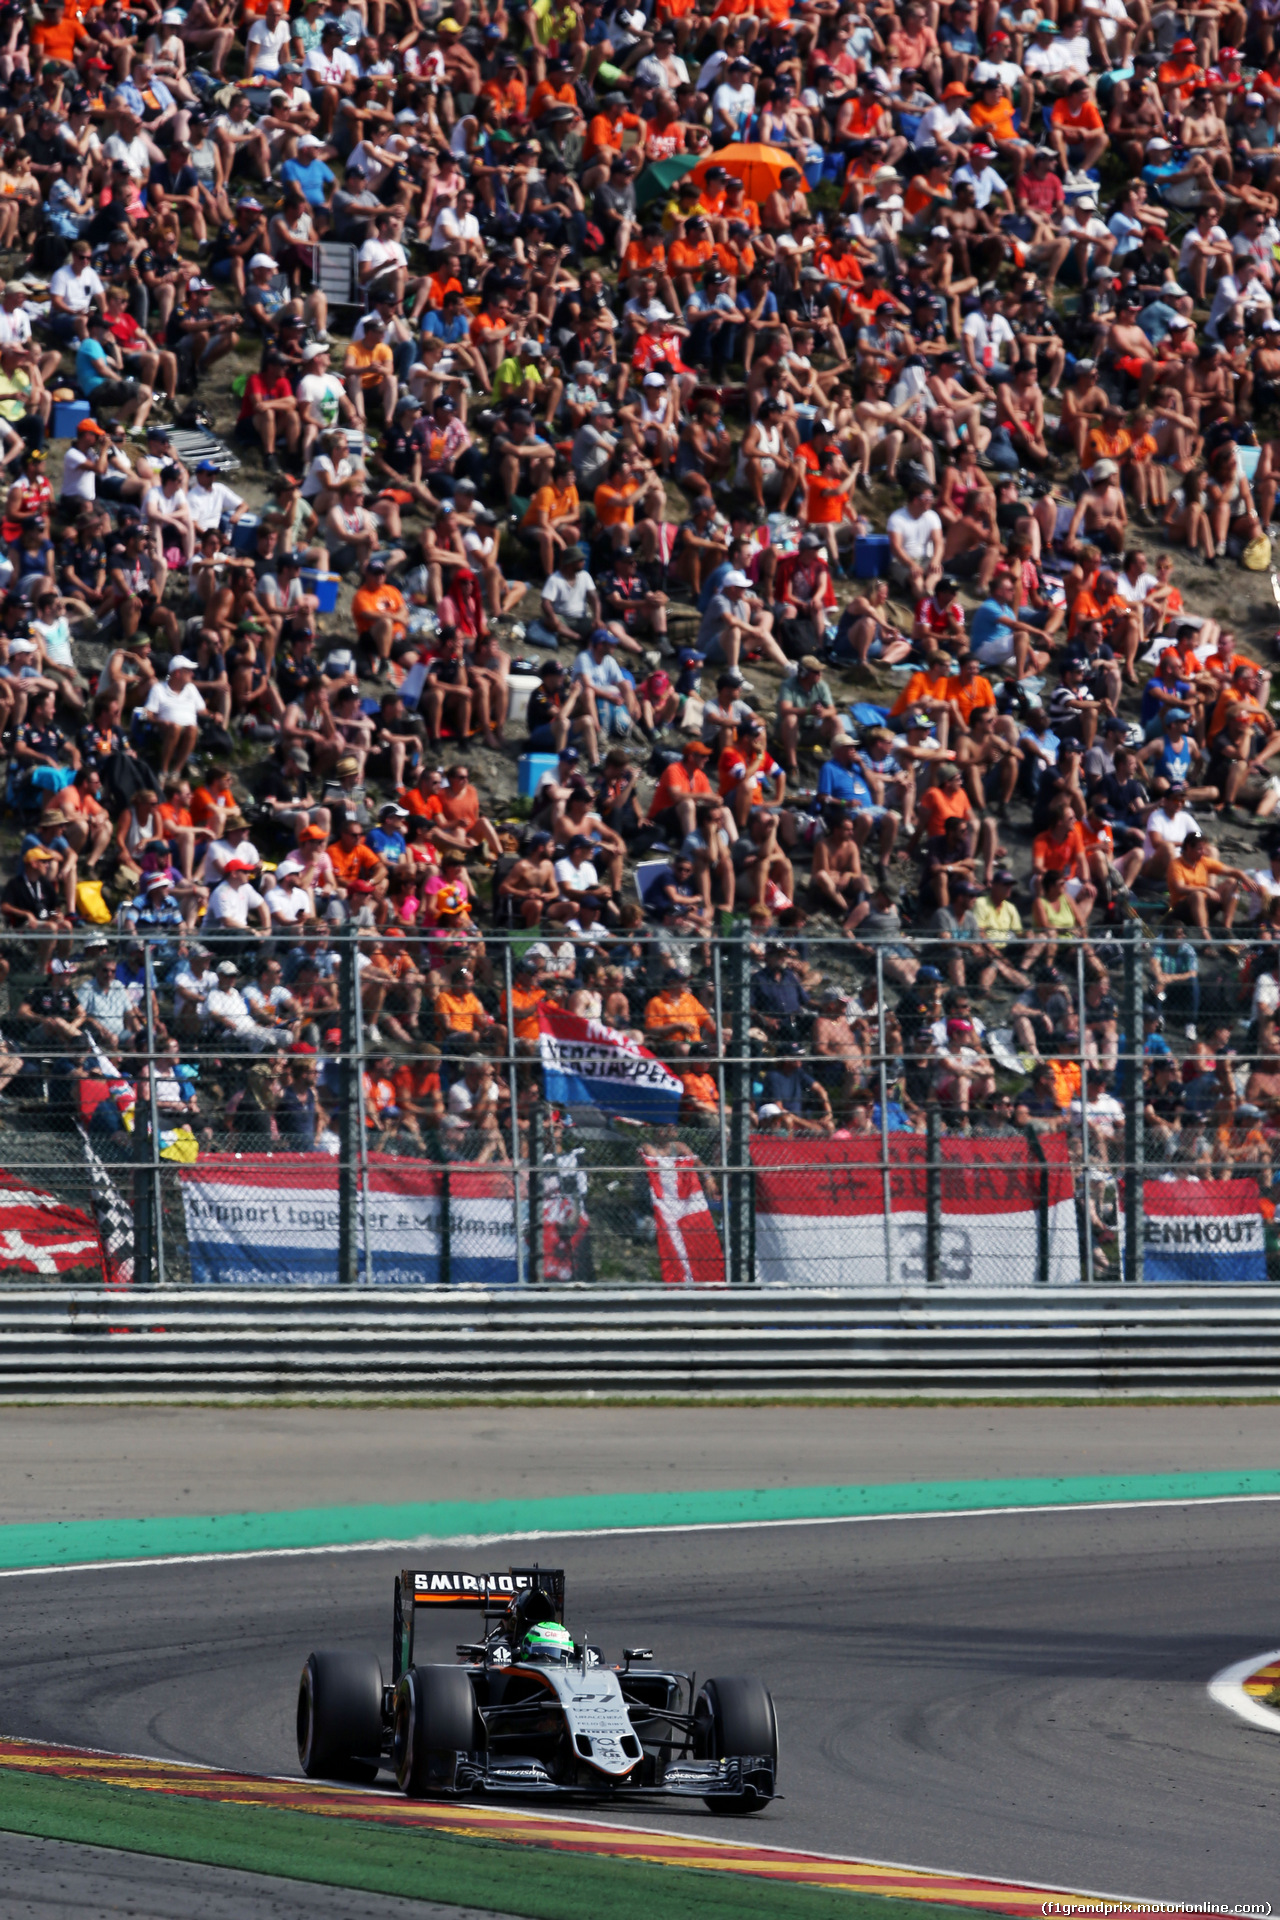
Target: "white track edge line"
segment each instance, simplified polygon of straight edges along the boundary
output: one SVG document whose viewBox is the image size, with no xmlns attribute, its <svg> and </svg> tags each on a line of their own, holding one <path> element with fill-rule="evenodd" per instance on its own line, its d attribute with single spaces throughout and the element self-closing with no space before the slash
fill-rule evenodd
<svg viewBox="0 0 1280 1920">
<path fill-rule="evenodd" d="M 1280 1711 L 1266 1707 L 1245 1692 L 1243 1683 L 1262 1667 L 1280 1660 L 1280 1649 L 1255 1655 L 1224 1668 L 1208 1684 L 1208 1693 L 1216 1704 L 1225 1708 L 1251 1725 L 1273 1735 L 1280 1734 Z"/>
<path fill-rule="evenodd" d="M 842 1515 L 574 1529 L 508 1530 L 504 1532 L 460 1535 L 424 1535 L 357 1542 L 274 1548 L 231 1548 L 187 1554 L 143 1555 L 120 1559 L 62 1563 L 53 1562 L 25 1568 L 0 1569 L 0 1580 L 89 1572 L 240 1561 L 403 1551 L 410 1548 L 447 1546 L 471 1548 L 511 1541 L 573 1540 L 650 1535 L 736 1531 L 975 1518 L 1280 1503 L 1280 1493 L 1248 1493 L 1236 1495 L 1196 1496 L 927 1510 L 919 1512 Z"/>
</svg>

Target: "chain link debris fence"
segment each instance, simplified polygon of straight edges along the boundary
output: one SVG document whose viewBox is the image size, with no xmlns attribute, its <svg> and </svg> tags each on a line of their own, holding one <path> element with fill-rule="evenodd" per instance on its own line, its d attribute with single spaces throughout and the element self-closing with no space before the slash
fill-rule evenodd
<svg viewBox="0 0 1280 1920">
<path fill-rule="evenodd" d="M 294 940 L 99 933 L 90 939 L 6 937 L 0 950 L 0 1275 L 5 1285 L 158 1286 L 497 1286 L 1060 1287 L 1096 1282 L 1246 1284 L 1280 1278 L 1273 1203 L 1280 1134 L 1280 947 L 1246 938 L 1193 945 L 1182 930 L 1134 926 L 1121 937 L 1061 944 L 1023 975 L 1013 946 L 999 975 L 976 942 L 903 939 L 888 946 L 732 932 L 713 940 L 598 932 L 585 952 L 566 936 L 407 944 L 372 933 L 304 932 Z"/>
</svg>

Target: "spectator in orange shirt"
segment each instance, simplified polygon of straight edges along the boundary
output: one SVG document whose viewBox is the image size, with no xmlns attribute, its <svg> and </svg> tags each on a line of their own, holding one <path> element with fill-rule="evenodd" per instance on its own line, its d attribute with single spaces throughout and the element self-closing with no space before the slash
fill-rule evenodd
<svg viewBox="0 0 1280 1920">
<path fill-rule="evenodd" d="M 357 637 L 370 652 L 373 678 L 385 671 L 395 642 L 407 637 L 407 606 L 400 589 L 386 580 L 386 562 L 377 554 L 372 554 L 366 564 L 361 584 L 353 597 L 352 615 Z M 403 663 L 412 664 L 417 657 L 416 652 L 411 659 L 405 654 Z"/>
<path fill-rule="evenodd" d="M 625 447 L 617 449 L 611 458 L 605 479 L 595 489 L 593 500 L 598 525 L 609 532 L 613 548 L 633 547 L 644 565 L 657 558 L 660 536 L 655 513 L 662 514 L 665 497 L 648 461 L 641 458 L 634 459 Z M 636 500 L 641 502 L 642 519 L 636 519 Z"/>
<path fill-rule="evenodd" d="M 998 154 L 1010 161 L 1014 186 L 1032 154 L 1032 147 L 1020 139 L 1013 119 L 1014 105 L 998 74 L 993 74 L 979 84 L 975 98 L 967 111 L 974 125 L 996 149 Z"/>
<path fill-rule="evenodd" d="M 972 827 L 974 818 L 972 806 L 963 788 L 960 770 L 949 762 L 939 769 L 939 783 L 929 789 L 918 799 L 917 810 L 920 832 L 927 838 L 933 838 L 943 833 L 948 819 L 955 818 L 961 821 L 967 829 Z"/>
<path fill-rule="evenodd" d="M 1207 933 L 1211 916 L 1220 912 L 1224 929 L 1229 929 L 1233 923 L 1240 889 L 1258 892 L 1257 882 L 1242 869 L 1230 866 L 1205 854 L 1203 836 L 1196 830 L 1185 835 L 1180 851 L 1170 861 L 1168 879 L 1170 909 L 1177 918 Z"/>
<path fill-rule="evenodd" d="M 536 125 L 555 106 L 565 106 L 573 109 L 574 121 L 561 120 L 564 131 L 581 131 L 582 118 L 567 61 L 560 57 L 547 62 L 545 78 L 535 87 L 529 103 L 529 116 Z"/>
<path fill-rule="evenodd" d="M 462 1041 L 473 1041 L 495 1024 L 472 988 L 473 975 L 469 966 L 459 965 L 451 972 L 449 988 L 438 991 L 435 1002 L 435 1011 L 437 1038 L 441 1047 L 456 1054 L 462 1053 Z"/>
<path fill-rule="evenodd" d="M 236 812 L 238 804 L 230 787 L 226 770 L 217 766 L 211 766 L 202 784 L 195 789 L 191 809 L 194 825 L 198 828 L 207 828 L 213 840 L 222 838 L 224 821 L 227 814 Z"/>
<path fill-rule="evenodd" d="M 696 801 L 699 796 L 710 797 L 713 791 L 703 765 L 711 757 L 711 750 L 696 739 L 684 742 L 681 760 L 666 767 L 658 781 L 647 816 L 649 824 L 657 826 L 664 836 L 672 840 L 681 840 L 694 831 L 696 823 Z"/>
<path fill-rule="evenodd" d="M 528 112 L 527 92 L 517 56 L 513 51 L 501 55 L 498 75 L 482 84 L 479 93 L 493 101 L 496 116 L 502 125 L 526 120 Z"/>
<path fill-rule="evenodd" d="M 537 1009 L 547 999 L 547 989 L 537 981 L 538 963 L 526 955 L 515 962 L 510 1007 L 512 1033 L 517 1041 L 536 1044 L 540 1031 Z M 504 990 L 500 1000 L 500 1012 L 503 1019 L 507 1017 L 507 996 Z"/>
<path fill-rule="evenodd" d="M 946 680 L 946 697 L 961 730 L 968 730 L 973 711 L 984 708 L 995 709 L 995 696 L 991 684 L 979 670 L 979 662 L 973 654 L 965 653 L 958 658 L 955 674 Z"/>
<path fill-rule="evenodd" d="M 42 62 L 46 61 L 69 67 L 73 65 L 75 50 L 88 36 L 77 12 L 68 10 L 64 4 L 45 10 L 44 17 L 30 29 L 31 41 L 38 51 Z"/>
<path fill-rule="evenodd" d="M 1048 872 L 1059 872 L 1071 886 L 1071 894 L 1087 913 L 1096 894 L 1090 881 L 1086 843 L 1083 828 L 1074 815 L 1069 799 L 1061 795 L 1052 805 L 1050 827 L 1033 839 L 1032 860 L 1033 875 L 1042 883 Z"/>
<path fill-rule="evenodd" d="M 347 812 L 340 835 L 329 847 L 328 854 L 342 897 L 346 899 L 349 916 L 353 917 L 360 907 L 371 900 L 385 897 L 388 886 L 387 870 L 381 859 L 364 843 L 364 829 L 352 813 Z"/>
<path fill-rule="evenodd" d="M 906 685 L 898 695 L 890 710 L 890 719 L 898 719 L 910 712 L 923 711 L 937 727 L 938 746 L 946 749 L 950 718 L 947 689 L 950 676 L 955 669 L 950 655 L 938 653 L 927 667 L 913 672 Z"/>
<path fill-rule="evenodd" d="M 496 858 L 502 854 L 501 843 L 491 822 L 482 814 L 477 789 L 469 782 L 469 770 L 464 763 L 456 763 L 445 769 L 445 784 L 440 796 L 442 816 L 449 833 L 442 841 L 455 850 L 463 852 L 470 847 L 484 847 Z"/>
<path fill-rule="evenodd" d="M 432 1047 L 422 1049 L 422 1055 L 400 1063 L 394 1071 L 393 1082 L 396 1100 L 404 1130 L 421 1143 L 421 1128 L 435 1129 L 439 1124 L 444 1112 L 440 1075 L 438 1068 L 439 1049 Z"/>
<path fill-rule="evenodd" d="M 712 1014 L 690 990 L 683 975 L 673 970 L 668 975 L 659 991 L 650 998 L 645 1009 L 645 1035 L 652 1040 L 682 1039 L 692 1044 L 698 1040 L 703 1029 L 715 1026 Z"/>
<path fill-rule="evenodd" d="M 1091 96 L 1089 83 L 1082 78 L 1075 78 L 1054 104 L 1050 117 L 1049 138 L 1064 171 L 1077 168 L 1087 170 L 1098 165 L 1109 144 L 1101 114 Z"/>
<path fill-rule="evenodd" d="M 44 798 L 44 813 L 62 813 L 64 818 L 61 830 L 77 857 L 77 870 L 81 876 L 96 874 L 99 861 L 111 843 L 113 824 L 110 812 L 100 803 L 101 783 L 96 767 L 82 764 L 69 786 Z M 174 809 L 162 802 L 159 811 L 166 830 L 174 837 L 178 863 L 187 881 L 191 878 L 194 835 L 190 813 L 183 808 L 184 824 L 175 820 L 171 826 L 168 816 Z M 185 780 L 165 782 L 165 793 L 168 800 L 177 792 L 189 798 L 190 789 Z"/>
<path fill-rule="evenodd" d="M 837 530 L 845 520 L 848 497 L 855 484 L 857 472 L 839 473 L 837 463 L 842 461 L 838 448 L 832 443 L 819 450 L 817 470 L 808 474 L 802 520 L 824 544 L 833 569 L 841 565 Z"/>
<path fill-rule="evenodd" d="M 611 162 L 622 155 L 623 147 L 623 132 L 629 130 L 640 133 L 642 124 L 638 116 L 626 110 L 627 103 L 625 94 L 616 91 L 605 95 L 602 104 L 604 110 L 592 117 L 588 125 L 584 154 L 587 170 L 581 177 L 580 184 L 584 194 L 590 196 L 596 188 L 608 182 Z"/>
<path fill-rule="evenodd" d="M 698 215 L 685 222 L 683 234 L 672 241 L 667 251 L 667 259 L 670 273 L 678 295 L 678 305 L 681 310 L 692 296 L 697 278 L 705 264 L 714 258 L 716 250 L 705 219 Z"/>
</svg>

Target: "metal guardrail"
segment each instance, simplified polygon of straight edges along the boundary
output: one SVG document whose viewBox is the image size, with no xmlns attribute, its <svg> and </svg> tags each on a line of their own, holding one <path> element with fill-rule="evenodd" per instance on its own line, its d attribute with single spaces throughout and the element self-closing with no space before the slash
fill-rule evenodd
<svg viewBox="0 0 1280 1920">
<path fill-rule="evenodd" d="M 563 1289 L 492 1291 L 218 1289 L 106 1294 L 54 1288 L 0 1294 L 0 1401 L 308 1397 L 704 1395 L 758 1397 L 1061 1394 L 1227 1395 L 1280 1393 L 1280 1292 L 1270 1288 L 1097 1287 L 1023 1293 L 948 1289 L 799 1293 L 751 1287 L 729 1291 Z"/>
</svg>

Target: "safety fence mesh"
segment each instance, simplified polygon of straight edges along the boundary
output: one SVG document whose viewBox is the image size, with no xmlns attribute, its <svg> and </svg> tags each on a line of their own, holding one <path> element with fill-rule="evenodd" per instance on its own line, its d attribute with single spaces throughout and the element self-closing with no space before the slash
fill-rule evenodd
<svg viewBox="0 0 1280 1920">
<path fill-rule="evenodd" d="M 34 1278 L 83 1285 L 707 1286 L 1028 1288 L 1089 1282 L 1250 1283 L 1280 1277 L 1273 1199 L 1280 1140 L 1280 948 L 1248 939 L 1198 944 L 1134 926 L 1123 938 L 1061 944 L 1050 963 L 990 978 L 987 954 L 939 943 L 599 937 L 587 955 L 567 941 L 494 938 L 410 952 L 373 933 L 258 940 L 105 933 L 86 940 L 7 937 L 0 950 L 0 1283 L 29 1286 Z"/>
</svg>

